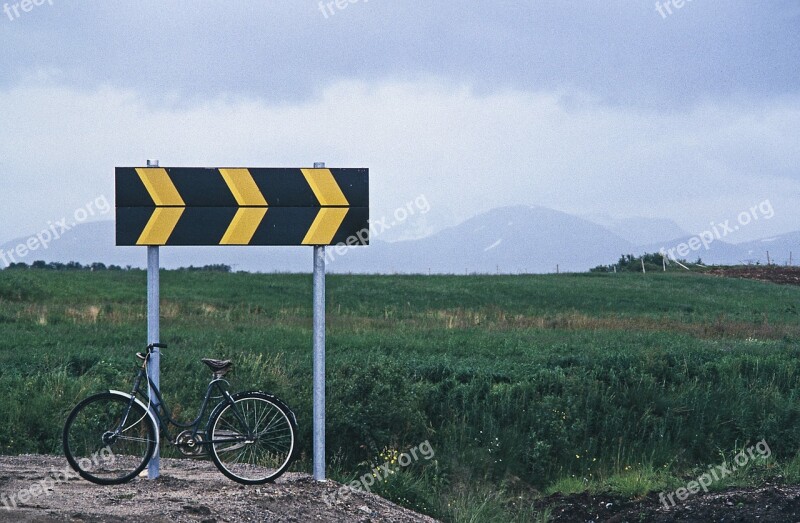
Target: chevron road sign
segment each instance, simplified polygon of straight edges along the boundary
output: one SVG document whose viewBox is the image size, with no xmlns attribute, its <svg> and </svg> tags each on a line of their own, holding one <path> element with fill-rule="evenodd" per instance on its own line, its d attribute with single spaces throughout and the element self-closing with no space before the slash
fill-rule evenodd
<svg viewBox="0 0 800 523">
<path fill-rule="evenodd" d="M 332 245 L 346 242 L 352 237 L 351 243 L 366 245 L 369 239 L 369 196 L 368 169 L 288 168 L 199 168 L 124 167 L 116 169 L 117 246 L 197 246 L 242 245 L 258 246 L 299 245 Z"/>
</svg>

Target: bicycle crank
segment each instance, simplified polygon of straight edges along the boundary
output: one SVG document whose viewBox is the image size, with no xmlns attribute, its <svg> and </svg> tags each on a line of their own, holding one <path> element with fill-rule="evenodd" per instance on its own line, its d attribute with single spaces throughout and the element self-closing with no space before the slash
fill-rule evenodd
<svg viewBox="0 0 800 523">
<path fill-rule="evenodd" d="M 207 453 L 204 446 L 204 440 L 201 434 L 193 436 L 191 431 L 186 430 L 177 436 L 175 443 L 176 446 L 183 455 L 189 457 L 196 457 L 205 456 Z"/>
</svg>

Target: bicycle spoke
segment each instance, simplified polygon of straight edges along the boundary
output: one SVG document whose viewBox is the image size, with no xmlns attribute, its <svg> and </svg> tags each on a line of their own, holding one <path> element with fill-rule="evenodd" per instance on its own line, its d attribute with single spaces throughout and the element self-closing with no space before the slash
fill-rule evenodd
<svg viewBox="0 0 800 523">
<path fill-rule="evenodd" d="M 119 441 L 122 440 L 127 441 L 131 441 L 146 442 L 151 441 L 147 438 L 146 438 L 138 437 L 140 438 L 125 436 L 120 436 L 116 439 Z"/>
</svg>

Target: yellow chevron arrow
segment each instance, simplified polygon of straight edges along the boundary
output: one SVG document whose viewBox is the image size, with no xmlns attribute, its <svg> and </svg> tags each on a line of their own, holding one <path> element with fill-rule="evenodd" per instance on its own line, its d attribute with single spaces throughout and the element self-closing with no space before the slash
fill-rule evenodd
<svg viewBox="0 0 800 523">
<path fill-rule="evenodd" d="M 147 245 L 151 246 L 166 245 L 177 224 L 185 210 L 185 207 L 157 207 L 137 242 L 137 245 Z"/>
<path fill-rule="evenodd" d="M 266 207 L 249 207 L 239 209 L 225 234 L 220 242 L 220 245 L 249 245 L 256 231 L 263 220 L 268 210 Z"/>
<path fill-rule="evenodd" d="M 347 200 L 329 169 L 301 169 L 302 172 L 307 182 L 313 191 L 322 206 L 350 206 Z"/>
<path fill-rule="evenodd" d="M 250 206 L 267 206 L 268 204 L 248 169 L 219 169 L 219 171 L 235 198 L 238 204 L 243 207 Z"/>
<path fill-rule="evenodd" d="M 304 245 L 330 245 L 349 210 L 348 208 L 334 207 L 321 208 L 302 243 Z"/>
<path fill-rule="evenodd" d="M 184 207 L 185 203 L 176 188 L 165 169 L 161 168 L 137 168 L 136 171 L 154 202 L 156 206 L 179 206 Z"/>
</svg>

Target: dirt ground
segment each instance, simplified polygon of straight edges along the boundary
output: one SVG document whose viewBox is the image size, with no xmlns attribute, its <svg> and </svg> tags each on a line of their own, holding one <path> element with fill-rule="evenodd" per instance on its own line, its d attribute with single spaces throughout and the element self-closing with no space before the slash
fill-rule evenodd
<svg viewBox="0 0 800 523">
<path fill-rule="evenodd" d="M 695 495 L 666 508 L 656 493 L 639 500 L 629 500 L 607 495 L 580 494 L 567 496 L 557 494 L 539 501 L 535 506 L 542 508 L 555 506 L 551 513 L 550 521 L 562 523 L 586 523 L 590 522 L 627 523 L 641 522 L 654 523 L 679 522 L 706 523 L 760 522 L 765 523 L 800 523 L 800 486 L 784 486 L 769 485 L 755 489 L 734 488 L 719 492 Z"/>
<path fill-rule="evenodd" d="M 255 487 L 239 485 L 222 476 L 210 462 L 162 459 L 162 477 L 152 482 L 142 478 L 121 486 L 102 487 L 74 477 L 63 482 L 63 472 L 68 467 L 65 458 L 56 456 L 0 456 L 0 522 L 45 523 L 66 522 L 81 523 L 145 521 L 156 523 L 200 522 L 204 523 L 275 522 L 437 523 L 433 519 L 409 511 L 371 494 L 353 492 L 348 500 L 336 500 L 336 492 L 341 486 L 335 482 L 319 483 L 306 474 L 287 474 L 274 484 Z M 733 488 L 724 491 L 692 496 L 670 508 L 665 508 L 657 494 L 634 500 L 599 494 L 553 495 L 535 502 L 536 509 L 551 508 L 550 521 L 563 523 L 720 522 L 800 523 L 800 486 L 767 485 L 754 489 Z M 18 501 L 20 490 L 33 496 L 23 502 Z M 326 503 L 325 496 L 332 501 L 331 507 Z"/>
<path fill-rule="evenodd" d="M 336 492 L 340 485 L 332 482 L 318 483 L 306 474 L 286 474 L 275 483 L 261 486 L 243 486 L 226 479 L 209 461 L 173 460 L 162 459 L 162 476 L 154 481 L 138 479 L 121 486 L 99 486 L 75 477 L 63 481 L 68 465 L 65 458 L 54 456 L 0 456 L 0 521 L 31 523 L 78 522 L 113 522 L 144 521 L 155 523 L 202 522 L 206 523 L 241 522 L 359 522 L 436 523 L 432 519 L 401 508 L 379 497 L 365 493 L 353 493 L 346 501 L 336 498 Z M 19 501 L 19 491 L 32 496 L 24 502 Z M 325 500 L 326 494 L 333 503 L 330 507 Z M 9 499 L 15 495 L 16 509 Z"/>
<path fill-rule="evenodd" d="M 718 276 L 751 279 L 782 284 L 800 285 L 800 267 L 768 266 L 739 266 L 735 267 L 715 267 L 708 270 L 707 274 Z"/>
</svg>

